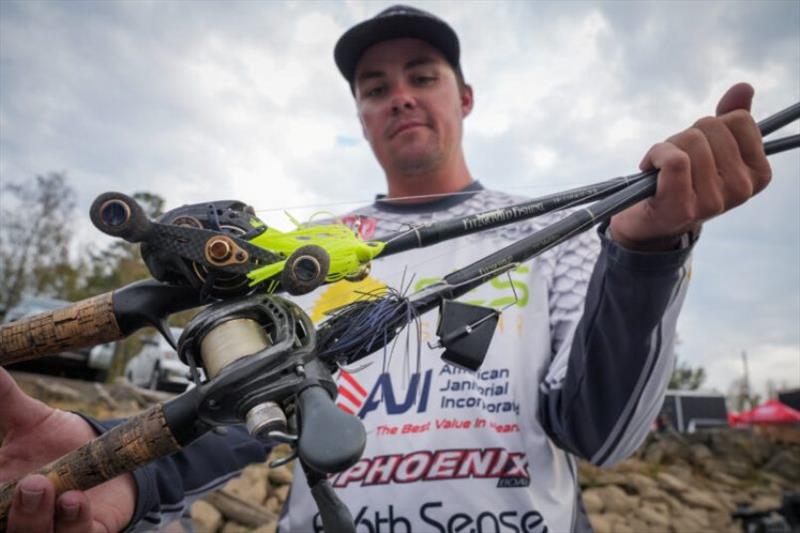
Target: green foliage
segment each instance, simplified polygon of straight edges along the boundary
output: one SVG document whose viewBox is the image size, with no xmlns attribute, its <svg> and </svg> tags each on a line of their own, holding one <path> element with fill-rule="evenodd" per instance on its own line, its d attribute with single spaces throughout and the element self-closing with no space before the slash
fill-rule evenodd
<svg viewBox="0 0 800 533">
<path fill-rule="evenodd" d="M 140 256 L 138 246 L 118 239 L 103 247 L 95 245 L 83 246 L 78 254 L 72 253 L 80 249 L 76 246 L 75 231 L 78 220 L 75 215 L 75 193 L 64 172 L 51 172 L 24 183 L 5 183 L 0 190 L 0 303 L 7 310 L 17 304 L 23 296 L 47 296 L 76 301 L 114 290 L 140 279 L 149 278 L 149 273 Z M 109 378 L 121 374 L 127 361 L 141 348 L 141 340 L 136 336 L 118 343 Z M 163 213 L 165 201 L 158 195 L 147 192 L 138 192 L 132 195 L 142 206 L 149 217 L 154 218 Z"/>
<path fill-rule="evenodd" d="M 0 303 L 8 309 L 14 306 L 27 293 L 63 297 L 74 289 L 80 282 L 78 268 L 68 260 L 74 224 L 75 193 L 67 182 L 65 173 L 51 172 L 21 184 L 5 183 L 0 190 L 2 197 L 2 208 L 0 212 Z"/>
<path fill-rule="evenodd" d="M 704 382 L 706 378 L 706 374 L 705 369 L 701 366 L 692 369 L 687 362 L 678 360 L 670 378 L 668 389 L 697 390 Z"/>
</svg>

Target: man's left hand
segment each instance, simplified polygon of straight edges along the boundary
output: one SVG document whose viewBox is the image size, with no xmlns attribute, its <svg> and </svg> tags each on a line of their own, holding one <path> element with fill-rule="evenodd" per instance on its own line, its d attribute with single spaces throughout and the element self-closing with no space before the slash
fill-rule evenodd
<svg viewBox="0 0 800 533">
<path fill-rule="evenodd" d="M 678 246 L 681 236 L 690 231 L 696 231 L 703 222 L 743 203 L 766 187 L 770 181 L 772 172 L 764 151 L 762 138 L 757 125 L 749 113 L 754 91 L 750 85 L 741 82 L 730 88 L 721 99 L 716 110 L 716 117 L 706 117 L 699 120 L 690 128 L 654 145 L 646 154 L 640 165 L 641 170 L 659 169 L 657 188 L 655 195 L 612 217 L 610 228 L 612 238 L 626 249 L 645 251 L 669 250 Z"/>
</svg>

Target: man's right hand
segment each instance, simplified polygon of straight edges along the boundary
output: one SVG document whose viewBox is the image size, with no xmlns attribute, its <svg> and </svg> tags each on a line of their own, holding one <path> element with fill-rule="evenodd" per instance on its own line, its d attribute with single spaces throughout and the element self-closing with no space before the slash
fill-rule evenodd
<svg viewBox="0 0 800 533">
<path fill-rule="evenodd" d="M 98 436 L 95 430 L 78 415 L 55 409 L 25 394 L 4 369 L 0 368 L 0 436 L 3 440 L 0 449 L 0 482 L 14 481 L 24 476 L 17 485 L 9 514 L 8 532 L 17 532 L 115 532 L 125 528 L 133 516 L 136 498 L 136 486 L 132 474 L 123 475 L 85 492 L 69 491 L 56 497 L 53 485 L 46 477 L 39 475 L 26 475 Z"/>
</svg>

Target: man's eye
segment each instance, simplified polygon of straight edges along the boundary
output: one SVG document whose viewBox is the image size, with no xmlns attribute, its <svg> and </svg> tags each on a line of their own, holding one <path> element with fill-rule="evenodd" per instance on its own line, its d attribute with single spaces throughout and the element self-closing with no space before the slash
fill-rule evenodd
<svg viewBox="0 0 800 533">
<path fill-rule="evenodd" d="M 436 76 L 418 75 L 418 76 L 414 76 L 413 80 L 416 84 L 420 85 L 424 85 L 429 84 L 437 80 Z"/>
<path fill-rule="evenodd" d="M 369 88 L 365 91 L 365 95 L 368 97 L 374 97 L 381 96 L 384 92 L 384 87 L 382 86 L 378 86 L 370 88 Z"/>
</svg>

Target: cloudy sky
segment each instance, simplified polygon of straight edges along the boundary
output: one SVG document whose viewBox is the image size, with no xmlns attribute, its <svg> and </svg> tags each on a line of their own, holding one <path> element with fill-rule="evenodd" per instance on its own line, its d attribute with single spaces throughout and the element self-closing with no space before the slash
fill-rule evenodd
<svg viewBox="0 0 800 533">
<path fill-rule="evenodd" d="M 107 190 L 156 192 L 171 206 L 228 197 L 249 201 L 268 223 L 287 228 L 284 206 L 300 219 L 322 209 L 342 213 L 385 189 L 381 173 L 360 133 L 351 97 L 332 60 L 333 43 L 346 28 L 390 5 L 384 2 L 295 2 L 129 1 L 0 2 L 0 181 L 18 182 L 49 171 L 66 171 L 78 194 L 80 218 L 75 220 L 83 242 L 98 240 L 85 215 L 94 196 Z M 416 3 L 448 20 L 461 36 L 463 68 L 476 93 L 476 108 L 466 123 L 465 146 L 472 173 L 487 186 L 532 196 L 633 172 L 648 147 L 713 111 L 718 97 L 733 83 L 746 80 L 757 88 L 753 114 L 759 119 L 800 100 L 800 4 L 796 0 L 759 2 L 444 2 Z M 724 391 L 742 371 L 741 351 L 748 351 L 752 382 L 762 388 L 767 380 L 800 386 L 800 152 L 772 157 L 775 178 L 772 187 L 748 204 L 706 225 L 695 259 L 693 283 L 679 326 L 681 357 L 708 370 L 708 385 Z"/>
</svg>

